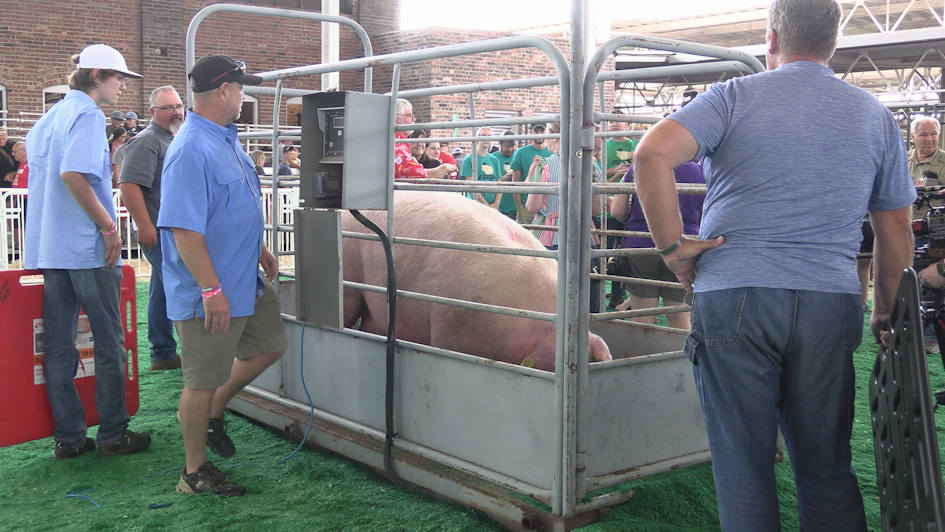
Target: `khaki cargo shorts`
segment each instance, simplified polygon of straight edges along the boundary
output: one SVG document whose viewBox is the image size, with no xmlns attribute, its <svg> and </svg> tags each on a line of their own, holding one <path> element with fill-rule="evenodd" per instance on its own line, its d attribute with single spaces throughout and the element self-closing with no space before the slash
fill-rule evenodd
<svg viewBox="0 0 945 532">
<path fill-rule="evenodd" d="M 230 319 L 228 331 L 214 334 L 204 328 L 205 318 L 198 317 L 188 320 L 174 322 L 180 340 L 182 368 L 185 388 L 196 389 L 217 389 L 229 379 L 234 359 L 244 360 L 258 355 L 282 352 L 288 348 L 288 340 L 283 326 L 278 297 L 273 287 L 267 282 L 266 292 L 255 300 L 254 315 Z"/>
</svg>

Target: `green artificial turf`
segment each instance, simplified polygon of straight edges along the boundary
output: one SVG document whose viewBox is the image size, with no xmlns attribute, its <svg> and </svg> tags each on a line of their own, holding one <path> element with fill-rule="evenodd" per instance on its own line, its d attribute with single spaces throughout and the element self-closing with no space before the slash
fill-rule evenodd
<svg viewBox="0 0 945 532">
<path fill-rule="evenodd" d="M 112 530 L 277 531 L 327 530 L 378 531 L 504 531 L 484 513 L 414 491 L 403 491 L 369 468 L 329 453 L 305 447 L 287 461 L 279 460 L 291 454 L 297 445 L 278 431 L 259 426 L 247 419 L 228 413 L 228 430 L 239 450 L 234 458 L 212 460 L 228 477 L 247 486 L 249 492 L 244 497 L 228 498 L 177 494 L 175 488 L 184 459 L 180 430 L 175 415 L 182 382 L 180 371 L 149 372 L 146 314 L 148 284 L 139 281 L 137 287 L 140 387 L 140 409 L 131 422 L 131 430 L 150 432 L 153 442 L 148 452 L 104 459 L 89 452 L 73 460 L 53 461 L 53 439 L 48 438 L 0 449 L 0 530 L 108 531 Z M 620 485 L 619 490 L 634 489 L 635 495 L 629 502 L 614 508 L 599 522 L 582 529 L 589 531 L 719 531 L 711 464 L 704 464 Z M 853 437 L 854 466 L 860 479 L 870 531 L 880 530 L 867 381 L 876 350 L 866 331 L 863 344 L 854 357 L 857 370 L 857 406 Z M 797 530 L 796 497 L 788 456 L 776 467 L 785 531 Z M 932 389 L 945 388 L 941 357 L 930 357 Z"/>
</svg>

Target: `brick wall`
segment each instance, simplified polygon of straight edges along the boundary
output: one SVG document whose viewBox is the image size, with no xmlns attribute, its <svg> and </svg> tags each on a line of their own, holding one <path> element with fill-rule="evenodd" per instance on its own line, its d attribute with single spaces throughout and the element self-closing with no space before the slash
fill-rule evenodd
<svg viewBox="0 0 945 532">
<path fill-rule="evenodd" d="M 67 77 L 75 69 L 69 57 L 79 52 L 87 45 L 102 42 L 114 47 L 123 53 L 131 71 L 141 72 L 141 21 L 139 0 L 124 0 L 119 3 L 96 0 L 77 0 L 66 2 L 58 0 L 35 0 L 3 7 L 0 23 L 0 83 L 6 86 L 8 109 L 15 118 L 20 111 L 38 113 L 43 112 L 43 89 L 53 86 L 67 83 Z M 119 108 L 140 110 L 142 81 L 128 80 L 126 89 L 119 101 Z"/>
<path fill-rule="evenodd" d="M 215 2 L 204 0 L 73 0 L 38 0 L 4 9 L 0 24 L 0 83 L 7 87 L 8 109 L 14 117 L 21 111 L 38 113 L 43 111 L 42 89 L 63 83 L 74 68 L 68 57 L 92 43 L 104 42 L 122 51 L 131 70 L 144 74 L 144 80 L 129 80 L 116 108 L 147 117 L 148 95 L 157 86 L 171 84 L 184 94 L 186 81 L 184 40 L 188 23 L 200 9 Z M 196 58 L 209 53 L 224 53 L 246 62 L 251 72 L 320 63 L 321 23 L 255 15 L 217 13 L 205 18 L 196 35 Z M 556 72 L 547 56 L 535 48 L 408 64 L 402 68 L 401 89 L 552 75 Z M 399 2 L 390 0 L 351 0 L 351 17 L 362 22 L 371 37 L 375 55 L 506 36 L 502 33 L 461 31 L 438 28 L 404 32 L 390 31 L 399 25 Z M 557 86 L 475 94 L 476 111 L 503 110 L 526 114 L 558 112 L 560 98 Z M 462 119 L 468 116 L 465 94 L 414 99 L 414 108 L 421 120 L 448 120 L 454 112 Z M 341 59 L 363 56 L 363 48 L 353 29 L 341 26 Z M 314 90 L 320 86 L 320 75 L 286 79 L 283 87 Z M 374 68 L 374 92 L 390 92 L 391 67 Z M 342 90 L 363 90 L 363 71 L 341 72 Z M 259 102 L 259 123 L 271 123 L 272 97 L 260 97 Z M 554 43 L 567 55 L 568 42 L 560 39 Z"/>
<path fill-rule="evenodd" d="M 130 69 L 145 76 L 144 80 L 129 80 L 116 108 L 125 111 L 133 110 L 146 117 L 150 92 L 156 87 L 168 84 L 175 86 L 183 95 L 186 81 L 184 40 L 188 23 L 201 8 L 216 2 L 205 0 L 123 0 L 119 2 L 100 0 L 36 0 L 4 9 L 0 24 L 0 84 L 7 87 L 7 107 L 10 117 L 19 116 L 19 112 L 41 113 L 43 109 L 43 89 L 64 83 L 74 67 L 68 58 L 90 44 L 104 42 L 122 52 Z M 251 72 L 319 63 L 321 59 L 321 34 L 319 22 L 250 15 L 216 13 L 205 19 L 196 35 L 196 57 L 211 53 L 224 53 L 246 62 Z M 347 26 L 341 26 L 341 59 L 363 56 L 363 48 L 354 31 Z M 320 76 L 285 80 L 283 87 L 314 89 L 320 87 Z M 362 90 L 363 72 L 346 72 L 341 74 L 342 88 Z M 272 99 L 264 97 L 260 99 L 260 122 L 271 122 Z M 360 0 L 364 4 L 386 1 Z M 103 108 L 108 114 L 115 109 Z"/>
</svg>

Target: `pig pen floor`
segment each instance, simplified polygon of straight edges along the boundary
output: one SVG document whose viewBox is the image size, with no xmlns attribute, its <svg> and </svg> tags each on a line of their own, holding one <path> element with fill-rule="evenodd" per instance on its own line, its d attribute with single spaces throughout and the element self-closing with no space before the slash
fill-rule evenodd
<svg viewBox="0 0 945 532">
<path fill-rule="evenodd" d="M 140 387 L 140 409 L 131 422 L 131 430 L 150 432 L 153 443 L 147 452 L 104 460 L 89 452 L 73 460 L 53 461 L 53 440 L 48 438 L 0 449 L 0 530 L 56 531 L 145 530 L 243 531 L 251 529 L 271 531 L 504 531 L 484 513 L 420 493 L 400 490 L 366 466 L 305 446 L 288 461 L 280 461 L 297 447 L 279 432 L 255 424 L 230 412 L 228 430 L 239 450 L 231 460 L 211 455 L 211 459 L 229 478 L 247 485 L 248 494 L 236 498 L 184 495 L 175 492 L 183 457 L 181 434 L 175 414 L 182 385 L 181 371 L 149 372 L 146 313 L 148 284 L 139 280 L 137 287 Z M 620 485 L 612 491 L 635 490 L 635 496 L 584 531 L 719 531 L 711 464 L 704 464 Z M 870 530 L 881 530 L 868 399 L 867 379 L 877 350 L 865 329 L 863 344 L 854 357 L 857 371 L 856 417 L 853 433 L 854 466 L 859 477 Z M 795 488 L 788 458 L 776 467 L 785 530 L 798 530 Z M 939 356 L 930 356 L 932 389 L 945 388 L 945 373 Z M 945 419 L 937 418 L 937 433 L 945 432 Z"/>
</svg>

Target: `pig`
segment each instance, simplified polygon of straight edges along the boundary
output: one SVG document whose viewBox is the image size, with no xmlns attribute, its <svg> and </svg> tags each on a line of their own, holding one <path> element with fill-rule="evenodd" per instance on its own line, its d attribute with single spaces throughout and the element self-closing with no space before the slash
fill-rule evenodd
<svg viewBox="0 0 945 532">
<path fill-rule="evenodd" d="M 401 245 L 393 245 L 397 289 L 476 302 L 550 313 L 555 312 L 557 301 L 557 262 L 552 259 Z M 467 309 L 400 297 L 397 301 L 395 336 L 400 339 L 518 365 L 525 365 L 548 371 L 555 370 L 555 323 Z M 395 236 L 403 237 L 540 250 L 546 249 L 531 233 L 494 209 L 455 193 L 405 192 L 395 193 Z M 387 275 L 385 253 L 379 242 L 345 238 L 343 244 L 343 278 L 348 281 L 386 287 Z M 386 336 L 388 315 L 385 295 L 344 287 L 344 327 L 352 327 L 361 319 L 360 330 Z M 608 345 L 598 336 L 590 333 L 589 350 L 591 361 L 613 360 Z M 374 234 L 345 211 L 341 222 L 344 231 Z M 365 216 L 386 231 L 387 212 L 383 211 L 362 211 Z"/>
</svg>

